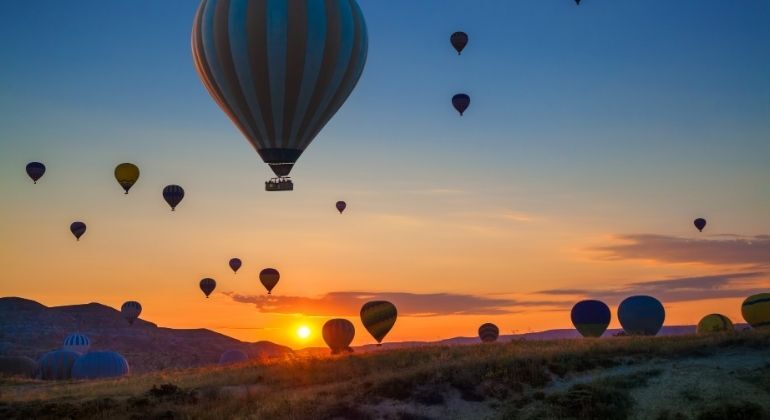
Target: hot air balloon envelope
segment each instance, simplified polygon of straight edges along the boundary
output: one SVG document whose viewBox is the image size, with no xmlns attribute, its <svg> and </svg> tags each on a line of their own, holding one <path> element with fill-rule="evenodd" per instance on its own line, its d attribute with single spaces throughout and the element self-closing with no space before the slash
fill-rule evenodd
<svg viewBox="0 0 770 420">
<path fill-rule="evenodd" d="M 593 300 L 584 300 L 576 304 L 571 311 L 571 319 L 573 324 L 580 334 L 585 337 L 600 337 L 606 330 L 611 320 L 611 313 L 609 307 L 601 301 Z"/>
<path fill-rule="evenodd" d="M 75 236 L 78 241 L 82 235 L 86 232 L 86 224 L 82 222 L 78 221 L 71 223 L 70 229 L 71 233 Z"/>
<path fill-rule="evenodd" d="M 212 293 L 216 286 L 216 281 L 213 279 L 209 278 L 205 278 L 200 281 L 199 286 L 207 298 L 208 298 L 211 293 Z"/>
<path fill-rule="evenodd" d="M 26 165 L 26 172 L 31 179 L 32 179 L 35 184 L 44 174 L 46 170 L 45 165 L 39 162 L 31 162 Z"/>
<path fill-rule="evenodd" d="M 129 365 L 126 359 L 121 355 L 115 352 L 109 351 L 101 351 L 88 353 L 78 358 L 74 363 L 72 367 L 72 379 L 92 379 L 121 377 L 129 374 Z"/>
<path fill-rule="evenodd" d="M 742 303 L 742 315 L 745 321 L 754 328 L 770 328 L 770 293 L 761 293 L 749 297 Z"/>
<path fill-rule="evenodd" d="M 716 333 L 721 332 L 734 331 L 734 327 L 733 324 L 729 318 L 720 314 L 710 314 L 701 319 L 697 326 L 697 334 L 703 334 Z"/>
<path fill-rule="evenodd" d="M 452 99 L 452 105 L 459 113 L 462 116 L 469 106 L 470 104 L 470 97 L 466 94 L 456 94 Z"/>
<path fill-rule="evenodd" d="M 364 304 L 360 311 L 361 321 L 369 333 L 375 338 L 378 343 L 381 343 L 384 338 L 395 324 L 397 317 L 397 309 L 391 302 L 383 301 L 372 301 Z"/>
<path fill-rule="evenodd" d="M 346 202 L 344 201 L 337 201 L 335 205 L 336 209 L 340 212 L 338 213 L 343 213 L 343 212 L 346 208 Z"/>
<path fill-rule="evenodd" d="M 31 378 L 35 376 L 38 369 L 38 365 L 36 361 L 26 356 L 0 356 L 0 377 L 7 376 L 18 376 L 27 378 Z"/>
<path fill-rule="evenodd" d="M 324 340 L 331 350 L 331 354 L 337 354 L 343 351 L 353 352 L 350 345 L 355 335 L 355 327 L 351 322 L 345 319 L 333 319 L 328 321 L 323 325 L 322 334 Z"/>
<path fill-rule="evenodd" d="M 270 268 L 266 268 L 261 271 L 259 277 L 261 282 L 268 292 L 270 295 L 272 290 L 276 285 L 280 278 L 280 274 L 277 269 Z"/>
<path fill-rule="evenodd" d="M 450 37 L 450 41 L 455 50 L 458 52 L 459 56 L 463 50 L 466 46 L 468 42 L 468 36 L 465 32 L 460 31 L 453 33 Z"/>
<path fill-rule="evenodd" d="M 69 350 L 80 354 L 87 353 L 89 349 L 91 344 L 90 339 L 86 335 L 78 333 L 72 333 L 65 338 L 62 349 Z"/>
<path fill-rule="evenodd" d="M 129 163 L 121 163 L 116 167 L 114 171 L 114 175 L 117 181 L 127 194 L 130 189 L 137 181 L 139 177 L 140 173 L 139 169 L 136 165 Z"/>
<path fill-rule="evenodd" d="M 131 324 L 138 318 L 142 311 L 142 307 L 140 303 L 135 301 L 128 301 L 123 304 L 121 308 L 121 312 L 124 318 Z"/>
<path fill-rule="evenodd" d="M 233 258 L 229 260 L 229 266 L 235 274 L 239 270 L 242 265 L 242 261 L 238 258 Z"/>
<path fill-rule="evenodd" d="M 38 378 L 46 380 L 64 380 L 71 379 L 72 375 L 72 369 L 74 362 L 81 356 L 78 353 L 67 350 L 57 350 L 44 354 L 39 363 Z"/>
<path fill-rule="evenodd" d="M 702 231 L 705 227 L 707 223 L 705 219 L 701 218 L 697 218 L 693 222 L 696 228 L 700 231 Z"/>
<path fill-rule="evenodd" d="M 628 335 L 648 335 L 652 336 L 657 334 L 663 325 L 665 318 L 665 310 L 662 304 L 656 298 L 649 296 L 632 296 L 622 301 L 618 309 L 618 318 L 623 328 Z"/>
<path fill-rule="evenodd" d="M 489 323 L 485 323 L 480 326 L 478 330 L 478 335 L 482 342 L 487 343 L 495 342 L 499 336 L 499 328 L 495 324 Z"/>
<path fill-rule="evenodd" d="M 163 190 L 162 194 L 164 199 L 169 205 L 174 212 L 176 206 L 181 202 L 185 194 L 184 190 L 181 186 L 175 185 L 167 185 Z"/>
</svg>

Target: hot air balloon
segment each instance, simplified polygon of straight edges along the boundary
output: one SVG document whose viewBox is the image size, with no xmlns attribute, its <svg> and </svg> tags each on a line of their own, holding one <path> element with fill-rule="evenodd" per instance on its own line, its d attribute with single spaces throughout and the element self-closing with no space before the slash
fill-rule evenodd
<svg viewBox="0 0 770 420">
<path fill-rule="evenodd" d="M 128 301 L 123 304 L 121 308 L 121 312 L 123 316 L 128 322 L 131 326 L 137 318 L 138 318 L 142 311 L 142 307 L 140 303 L 135 301 Z"/>
<path fill-rule="evenodd" d="M 222 353 L 219 360 L 219 365 L 224 365 L 240 363 L 247 361 L 249 358 L 247 354 L 240 350 L 236 349 L 231 349 L 233 350 L 228 350 Z"/>
<path fill-rule="evenodd" d="M 480 326 L 478 330 L 478 334 L 482 342 L 487 343 L 495 342 L 498 338 L 499 334 L 499 328 L 495 324 L 489 323 L 485 323 Z"/>
<path fill-rule="evenodd" d="M 462 116 L 470 104 L 470 97 L 466 94 L 457 94 L 453 96 L 452 100 L 452 104 L 455 109 L 459 112 L 460 116 Z"/>
<path fill-rule="evenodd" d="M 126 359 L 118 353 L 111 351 L 101 351 L 88 353 L 76 359 L 72 367 L 72 379 L 89 379 L 112 378 L 125 376 L 129 374 L 129 365 Z"/>
<path fill-rule="evenodd" d="M 181 186 L 175 185 L 169 185 L 164 188 L 162 193 L 165 200 L 170 206 L 173 212 L 176 206 L 181 202 L 185 194 L 184 190 Z"/>
<path fill-rule="evenodd" d="M 36 361 L 26 356 L 0 356 L 0 377 L 7 376 L 18 376 L 28 378 L 34 377 L 38 369 L 38 365 Z"/>
<path fill-rule="evenodd" d="M 579 302 L 572 308 L 571 315 L 571 319 L 574 326 L 583 337 L 600 337 L 606 330 L 611 320 L 611 313 L 609 307 L 603 302 L 596 300 L 585 300 Z"/>
<path fill-rule="evenodd" d="M 618 318 L 625 332 L 629 335 L 648 335 L 653 336 L 657 334 L 663 325 L 665 318 L 665 310 L 662 304 L 655 297 L 641 295 L 639 296 L 632 296 L 622 301 L 618 309 Z"/>
<path fill-rule="evenodd" d="M 346 208 L 346 202 L 344 201 L 337 201 L 335 205 L 336 209 L 338 210 L 341 215 Z"/>
<path fill-rule="evenodd" d="M 72 333 L 65 338 L 64 343 L 62 348 L 65 350 L 69 350 L 80 354 L 87 353 L 90 347 L 90 339 L 86 335 L 78 333 Z"/>
<path fill-rule="evenodd" d="M 32 179 L 34 184 L 43 176 L 46 170 L 45 165 L 39 162 L 31 162 L 26 165 L 26 172 L 31 179 Z"/>
<path fill-rule="evenodd" d="M 64 380 L 71 379 L 72 375 L 72 369 L 74 362 L 81 356 L 78 353 L 67 350 L 57 350 L 46 353 L 40 360 L 38 366 L 38 378 L 46 380 Z"/>
<path fill-rule="evenodd" d="M 75 236 L 77 241 L 79 241 L 80 237 L 86 232 L 86 224 L 82 222 L 78 221 L 75 221 L 77 222 L 73 222 L 70 226 L 70 229 L 71 233 Z"/>
<path fill-rule="evenodd" d="M 721 332 L 734 331 L 734 325 L 728 317 L 720 314 L 710 314 L 701 319 L 697 326 L 697 334 L 703 334 L 716 333 Z"/>
<path fill-rule="evenodd" d="M 270 295 L 272 290 L 276 285 L 280 278 L 280 274 L 277 269 L 269 268 L 265 268 L 260 272 L 259 277 L 261 282 L 268 292 Z"/>
<path fill-rule="evenodd" d="M 754 328 L 770 328 L 770 293 L 761 293 L 749 297 L 742 303 L 742 315 L 745 321 Z"/>
<path fill-rule="evenodd" d="M 705 219 L 701 218 L 697 218 L 693 222 L 696 228 L 701 232 L 705 227 L 707 223 Z"/>
<path fill-rule="evenodd" d="M 228 263 L 233 272 L 236 273 L 242 265 L 242 261 L 238 258 L 231 258 Z"/>
<path fill-rule="evenodd" d="M 324 324 L 322 330 L 322 335 L 324 340 L 331 350 L 331 354 L 337 354 L 343 351 L 353 352 L 350 345 L 355 335 L 355 327 L 351 322 L 345 319 L 331 319 Z"/>
<path fill-rule="evenodd" d="M 397 309 L 391 302 L 385 301 L 372 301 L 364 304 L 360 311 L 361 320 L 366 329 L 376 340 L 379 346 L 382 341 L 395 324 L 397 317 Z"/>
<path fill-rule="evenodd" d="M 363 71 L 367 55 L 368 41 L 366 23 L 356 0 L 301 1 L 281 0 L 247 2 L 243 1 L 202 0 L 194 19 L 192 33 L 192 50 L 195 67 L 203 84 L 213 98 L 278 177 L 266 182 L 266 191 L 293 190 L 293 185 L 288 176 L 298 158 L 342 105 L 353 90 Z"/>
<path fill-rule="evenodd" d="M 207 298 L 208 298 L 211 293 L 212 293 L 216 286 L 216 281 L 213 279 L 209 278 L 205 278 L 200 281 L 199 286 Z"/>
<path fill-rule="evenodd" d="M 575 0 L 576 5 L 580 6 L 578 5 L 580 5 L 580 1 L 582 0 Z"/>
<path fill-rule="evenodd" d="M 450 37 L 450 41 L 455 50 L 459 53 L 457 54 L 460 55 L 462 51 L 466 46 L 468 42 L 468 36 L 465 32 L 459 31 L 453 33 Z"/>
<path fill-rule="evenodd" d="M 124 190 L 127 195 L 131 187 L 135 184 L 139 177 L 140 173 L 139 169 L 136 165 L 129 163 L 122 163 L 116 166 L 114 171 L 114 175 L 117 181 Z"/>
</svg>

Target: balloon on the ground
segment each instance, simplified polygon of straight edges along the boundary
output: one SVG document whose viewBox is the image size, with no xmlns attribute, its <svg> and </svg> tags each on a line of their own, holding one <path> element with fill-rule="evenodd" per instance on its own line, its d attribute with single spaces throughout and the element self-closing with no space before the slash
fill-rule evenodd
<svg viewBox="0 0 770 420">
<path fill-rule="evenodd" d="M 213 292 L 216 287 L 216 281 L 213 279 L 209 278 L 205 278 L 200 281 L 199 286 L 207 298 L 208 298 L 211 293 Z"/>
<path fill-rule="evenodd" d="M 697 333 L 700 334 L 717 333 L 721 332 L 734 331 L 734 326 L 731 320 L 727 317 L 721 314 L 710 314 L 701 319 L 697 326 Z"/>
<path fill-rule="evenodd" d="M 742 315 L 745 321 L 754 328 L 770 328 L 770 293 L 761 293 L 749 297 L 742 303 Z"/>
<path fill-rule="evenodd" d="M 603 302 L 596 300 L 583 300 L 574 305 L 571 312 L 571 320 L 577 331 L 584 337 L 600 337 L 606 330 L 611 320 L 611 312 L 608 306 Z"/>
<path fill-rule="evenodd" d="M 478 335 L 482 342 L 487 343 L 495 342 L 499 336 L 499 328 L 495 324 L 489 323 L 485 323 L 480 326 L 478 330 Z"/>
<path fill-rule="evenodd" d="M 185 194 L 184 190 L 181 186 L 175 185 L 169 185 L 164 188 L 162 193 L 163 197 L 170 207 L 173 212 L 176 207 L 183 199 Z"/>
<path fill-rule="evenodd" d="M 89 379 L 112 378 L 125 376 L 129 374 L 129 365 L 127 360 L 120 354 L 112 351 L 101 351 L 97 352 L 91 352 L 81 356 L 74 363 L 72 367 L 72 379 Z"/>
<path fill-rule="evenodd" d="M 32 179 L 34 184 L 45 174 L 46 169 L 45 165 L 39 162 L 31 162 L 26 165 L 26 172 L 31 179 Z"/>
<path fill-rule="evenodd" d="M 658 300 L 650 296 L 641 295 L 637 296 L 632 296 L 622 301 L 618 309 L 618 318 L 625 332 L 629 335 L 646 335 L 653 336 L 657 334 L 661 329 L 665 319 L 665 310 L 662 304 Z"/>
<path fill-rule="evenodd" d="M 397 308 L 391 302 L 385 301 L 372 301 L 364 304 L 360 311 L 361 321 L 367 330 L 379 344 L 389 332 L 395 324 L 397 317 Z"/>
<path fill-rule="evenodd" d="M 341 215 L 346 208 L 346 202 L 344 201 L 337 201 L 335 205 L 336 209 L 338 210 Z"/>
<path fill-rule="evenodd" d="M 79 333 L 72 333 L 67 336 L 64 341 L 62 349 L 73 351 L 82 354 L 88 352 L 91 344 L 89 337 L 83 334 Z"/>
<path fill-rule="evenodd" d="M 127 194 L 131 188 L 137 181 L 139 177 L 140 173 L 139 168 L 135 165 L 131 163 L 122 163 L 116 166 L 114 171 L 114 175 L 117 181 Z"/>
<path fill-rule="evenodd" d="M 85 223 L 79 221 L 75 221 L 70 225 L 70 229 L 71 233 L 77 238 L 75 239 L 79 241 L 80 237 L 85 233 L 87 228 Z"/>
<path fill-rule="evenodd" d="M 218 362 L 220 365 L 224 365 L 240 363 L 247 361 L 249 359 L 248 355 L 244 352 L 236 349 L 231 349 L 233 350 L 228 350 L 222 353 Z"/>
<path fill-rule="evenodd" d="M 707 223 L 705 219 L 701 218 L 696 218 L 693 223 L 697 229 L 701 232 L 702 232 L 705 227 Z"/>
<path fill-rule="evenodd" d="M 277 269 L 271 268 L 266 268 L 261 271 L 259 275 L 260 281 L 265 288 L 270 295 L 272 290 L 276 285 L 280 278 L 280 274 Z"/>
<path fill-rule="evenodd" d="M 453 106 L 459 113 L 462 116 L 469 106 L 470 104 L 470 97 L 466 94 L 457 94 L 453 96 L 452 101 Z"/>
<path fill-rule="evenodd" d="M 46 380 L 64 380 L 71 379 L 72 375 L 72 369 L 74 362 L 81 356 L 78 353 L 67 350 L 57 350 L 46 353 L 40 360 L 38 366 L 38 378 Z"/>
<path fill-rule="evenodd" d="M 331 350 L 331 354 L 338 354 L 344 351 L 351 352 L 353 351 L 350 345 L 355 335 L 355 327 L 351 322 L 345 319 L 331 319 L 324 324 L 322 330 L 322 336 L 327 345 Z"/>
<path fill-rule="evenodd" d="M 450 37 L 450 42 L 459 55 L 460 55 L 463 50 L 466 46 L 468 42 L 468 36 L 465 32 L 459 31 L 453 33 Z"/>
<path fill-rule="evenodd" d="M 33 378 L 36 374 L 38 369 L 38 365 L 36 361 L 26 356 L 0 356 L 0 377 L 7 376 L 15 376 L 27 378 Z"/>
<path fill-rule="evenodd" d="M 123 317 L 127 320 L 129 324 L 133 324 L 136 319 L 138 318 L 142 311 L 142 307 L 140 303 L 135 301 L 126 301 L 121 307 L 121 313 Z"/>
<path fill-rule="evenodd" d="M 239 270 L 242 265 L 242 261 L 238 258 L 231 258 L 228 263 L 229 266 L 234 273 L 235 273 Z"/>
</svg>

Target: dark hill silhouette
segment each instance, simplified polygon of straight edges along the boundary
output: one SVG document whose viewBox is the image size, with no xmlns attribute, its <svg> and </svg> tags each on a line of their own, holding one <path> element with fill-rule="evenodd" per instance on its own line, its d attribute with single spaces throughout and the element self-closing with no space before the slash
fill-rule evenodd
<svg viewBox="0 0 770 420">
<path fill-rule="evenodd" d="M 133 372 L 138 373 L 170 368 L 182 368 L 200 366 L 217 363 L 222 352 L 231 349 L 239 349 L 245 352 L 252 358 L 264 358 L 279 357 L 292 352 L 289 348 L 265 341 L 251 343 L 243 342 L 207 329 L 176 329 L 160 327 L 153 323 L 138 319 L 130 326 L 117 310 L 98 303 L 52 307 L 47 307 L 34 301 L 16 297 L 0 298 L 0 355 L 19 356 L 28 356 L 36 359 L 46 352 L 60 347 L 68 334 L 74 332 L 85 333 L 92 341 L 92 350 L 112 350 L 123 354 L 128 360 Z"/>
</svg>

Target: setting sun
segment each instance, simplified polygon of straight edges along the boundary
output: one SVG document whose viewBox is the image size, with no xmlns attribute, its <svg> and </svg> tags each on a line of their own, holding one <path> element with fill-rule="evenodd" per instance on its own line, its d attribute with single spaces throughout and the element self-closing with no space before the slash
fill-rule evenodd
<svg viewBox="0 0 770 420">
<path fill-rule="evenodd" d="M 301 326 L 297 329 L 296 333 L 298 337 L 299 338 L 304 340 L 305 339 L 309 338 L 310 334 L 311 336 L 311 331 L 309 327 L 305 326 Z"/>
</svg>

